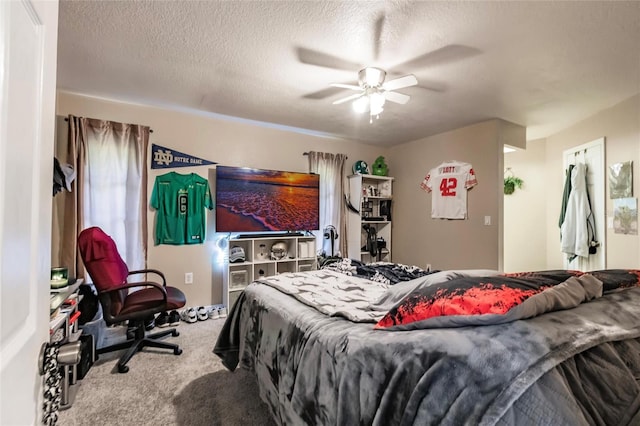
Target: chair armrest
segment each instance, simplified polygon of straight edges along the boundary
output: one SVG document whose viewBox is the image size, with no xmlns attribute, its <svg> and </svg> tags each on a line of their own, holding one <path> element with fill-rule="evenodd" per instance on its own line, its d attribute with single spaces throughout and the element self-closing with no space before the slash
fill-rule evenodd
<svg viewBox="0 0 640 426">
<path fill-rule="evenodd" d="M 123 290 L 124 289 L 134 288 L 139 287 L 153 287 L 157 289 L 163 294 L 163 298 L 166 303 L 167 299 L 167 295 L 165 286 L 155 282 L 151 281 L 141 281 L 139 282 L 125 283 L 117 288 L 111 289 L 107 291 L 101 292 L 98 294 L 105 294 Z"/>
<path fill-rule="evenodd" d="M 128 276 L 139 274 L 153 273 L 161 277 L 163 286 L 166 287 L 166 279 L 164 275 L 161 271 L 154 269 L 143 269 L 139 270 L 129 271 Z"/>
<path fill-rule="evenodd" d="M 110 324 L 122 321 L 129 318 L 111 315 L 111 302 L 112 304 L 111 294 L 132 288 L 146 287 L 147 288 L 152 287 L 161 293 L 163 297 L 163 302 L 161 303 L 166 305 L 168 297 L 165 286 L 155 282 L 147 281 L 140 281 L 142 282 L 126 283 L 122 284 L 120 287 L 97 293 L 102 305 L 104 318 L 107 323 Z"/>
</svg>

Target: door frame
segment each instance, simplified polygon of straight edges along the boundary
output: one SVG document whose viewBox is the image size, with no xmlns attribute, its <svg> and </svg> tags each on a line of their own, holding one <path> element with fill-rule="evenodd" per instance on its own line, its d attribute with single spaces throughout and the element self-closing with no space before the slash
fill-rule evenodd
<svg viewBox="0 0 640 426">
<path fill-rule="evenodd" d="M 575 164 L 576 160 L 584 159 L 588 151 L 593 150 L 596 154 L 599 153 L 594 164 L 588 164 L 588 176 L 591 172 L 594 180 L 588 183 L 589 186 L 593 185 L 593 192 L 589 192 L 592 212 L 595 220 L 595 229 L 596 239 L 600 244 L 597 249 L 596 256 L 589 256 L 588 261 L 581 257 L 578 263 L 574 262 L 569 262 L 564 253 L 560 253 L 563 257 L 563 264 L 565 269 L 578 269 L 582 271 L 605 269 L 607 264 L 606 250 L 607 246 L 606 241 L 606 191 L 605 182 L 606 170 L 605 166 L 606 146 L 605 136 L 592 141 L 563 151 L 563 168 L 565 172 L 570 164 Z"/>
<path fill-rule="evenodd" d="M 42 424 L 43 379 L 39 374 L 39 357 L 42 344 L 49 341 L 52 190 L 55 114 L 58 11 L 58 1 L 21 0 L 17 1 L 0 1 L 0 153 L 0 316 L 2 320 L 0 326 L 0 425 L 29 425 Z"/>
</svg>

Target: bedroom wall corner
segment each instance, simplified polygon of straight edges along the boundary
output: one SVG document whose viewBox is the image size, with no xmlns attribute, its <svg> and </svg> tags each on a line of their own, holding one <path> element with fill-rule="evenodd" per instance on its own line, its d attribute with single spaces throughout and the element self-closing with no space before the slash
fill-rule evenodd
<svg viewBox="0 0 640 426">
<path fill-rule="evenodd" d="M 394 169 L 394 248 L 393 261 L 398 263 L 413 264 L 424 267 L 427 263 L 436 269 L 498 269 L 501 255 L 499 238 L 502 214 L 500 210 L 502 189 L 502 147 L 500 139 L 501 120 L 494 119 L 392 147 L 390 155 L 390 161 L 403 167 Z M 456 160 L 471 163 L 478 178 L 478 185 L 468 192 L 468 220 L 431 219 L 431 195 L 421 190 L 419 185 L 429 170 L 446 160 Z M 484 216 L 491 216 L 491 226 L 484 225 Z"/>
</svg>

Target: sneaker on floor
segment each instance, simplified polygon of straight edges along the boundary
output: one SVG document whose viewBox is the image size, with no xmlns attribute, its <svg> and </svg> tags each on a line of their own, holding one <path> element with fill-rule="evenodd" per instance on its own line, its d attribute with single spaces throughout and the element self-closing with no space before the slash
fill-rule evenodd
<svg viewBox="0 0 640 426">
<path fill-rule="evenodd" d="M 219 311 L 217 307 L 212 307 L 209 312 L 209 318 L 213 319 L 217 319 L 220 318 Z"/>
<path fill-rule="evenodd" d="M 181 319 L 186 322 L 189 323 L 193 323 L 197 322 L 197 313 L 195 308 L 189 308 L 181 312 Z"/>
<path fill-rule="evenodd" d="M 218 311 L 220 318 L 226 318 L 227 316 L 227 309 L 226 307 L 222 307 L 218 309 Z"/>
<path fill-rule="evenodd" d="M 180 323 L 180 314 L 175 310 L 173 310 L 169 313 L 168 318 L 169 325 L 174 326 L 178 326 Z"/>
<path fill-rule="evenodd" d="M 197 311 L 197 314 L 198 320 L 203 321 L 208 319 L 209 318 L 209 314 L 208 311 L 204 306 L 200 306 Z"/>
<path fill-rule="evenodd" d="M 165 312 L 161 312 L 156 319 L 155 322 L 158 327 L 167 327 L 169 324 L 169 315 Z"/>
<path fill-rule="evenodd" d="M 144 326 L 146 331 L 148 331 L 152 330 L 155 326 L 155 320 L 153 315 L 144 320 Z"/>
</svg>

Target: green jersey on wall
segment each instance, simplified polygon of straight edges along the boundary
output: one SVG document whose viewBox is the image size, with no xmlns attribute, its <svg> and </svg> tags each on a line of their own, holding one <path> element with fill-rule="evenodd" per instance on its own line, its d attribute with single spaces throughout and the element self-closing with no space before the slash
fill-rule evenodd
<svg viewBox="0 0 640 426">
<path fill-rule="evenodd" d="M 155 233 L 156 245 L 161 244 L 181 245 L 186 244 L 200 244 L 204 242 L 206 227 L 206 215 L 205 208 L 210 210 L 213 208 L 213 204 L 208 181 L 195 173 L 185 175 L 174 172 L 170 172 L 156 177 L 151 198 L 151 206 L 157 211 Z"/>
</svg>

